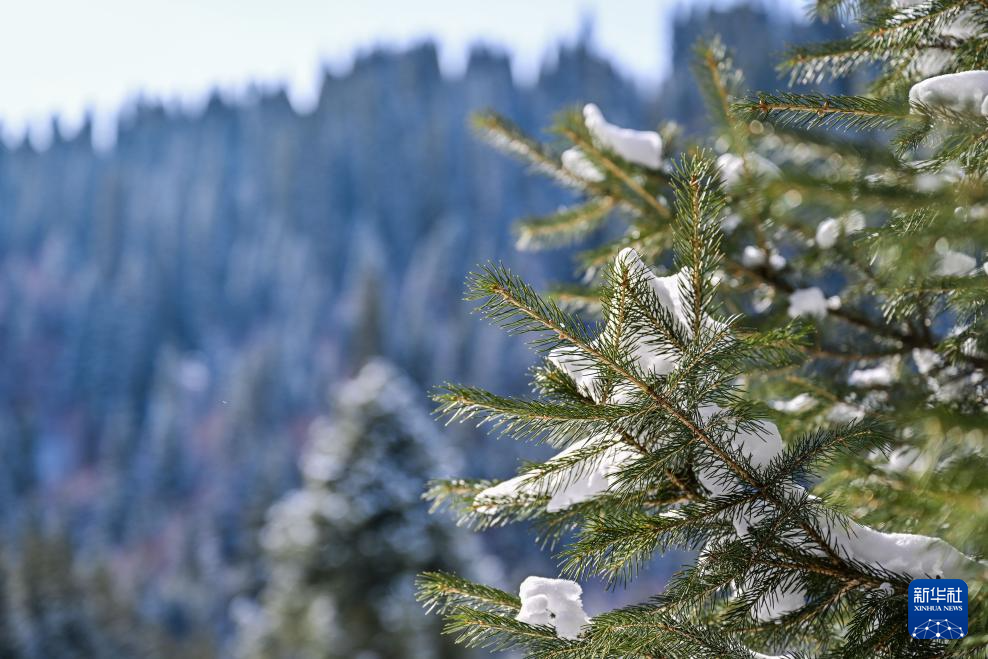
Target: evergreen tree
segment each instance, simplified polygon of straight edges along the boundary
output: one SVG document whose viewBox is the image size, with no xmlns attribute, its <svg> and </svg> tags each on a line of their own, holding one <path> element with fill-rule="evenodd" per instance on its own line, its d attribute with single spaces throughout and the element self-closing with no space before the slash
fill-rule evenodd
<svg viewBox="0 0 988 659">
<path fill-rule="evenodd" d="M 424 569 L 464 569 L 473 538 L 459 534 L 421 509 L 421 492 L 428 478 L 450 473 L 459 467 L 458 455 L 433 430 L 427 414 L 420 408 L 413 385 L 395 368 L 381 360 L 371 362 L 337 394 L 332 417 L 314 422 L 311 441 L 300 461 L 305 483 L 272 506 L 261 537 L 269 563 L 269 581 L 259 598 L 259 608 L 240 607 L 242 622 L 239 654 L 244 657 L 309 659 L 363 657 L 426 658 L 463 656 L 463 652 L 441 638 L 436 625 L 406 605 L 414 590 L 414 574 Z"/>
<path fill-rule="evenodd" d="M 201 636 L 190 634 L 181 639 L 173 638 L 137 610 L 135 599 L 124 597 L 108 566 L 100 564 L 82 568 L 75 557 L 69 537 L 61 532 L 47 533 L 33 520 L 18 543 L 6 546 L 0 556 L 0 655 L 6 659 L 83 659 L 140 658 L 153 659 L 180 656 L 192 659 L 215 656 L 215 648 Z"/>
<path fill-rule="evenodd" d="M 891 657 L 983 655 L 988 644 L 984 555 L 988 547 L 984 501 L 988 281 L 977 261 L 988 245 L 988 119 L 988 5 L 971 0 L 819 1 L 818 15 L 853 17 L 861 28 L 848 39 L 792 51 L 786 60 L 795 82 L 817 84 L 827 75 L 876 74 L 868 92 L 856 95 L 791 92 L 750 94 L 718 41 L 698 45 L 696 72 L 717 129 L 706 144 L 687 142 L 666 125 L 657 132 L 619 129 L 594 105 L 562 116 L 555 129 L 565 150 L 536 142 L 496 115 L 481 115 L 476 123 L 493 142 L 578 192 L 583 201 L 548 217 L 523 221 L 518 229 L 521 248 L 545 248 L 620 233 L 580 256 L 584 287 L 565 287 L 543 296 L 501 265 L 489 265 L 470 277 L 469 292 L 483 314 L 513 333 L 527 334 L 546 359 L 534 372 L 535 399 L 509 397 L 451 384 L 436 394 L 441 411 L 453 419 L 480 421 L 514 437 L 550 444 L 562 452 L 506 481 L 437 481 L 429 494 L 478 529 L 528 519 L 558 551 L 563 579 L 526 578 L 517 596 L 445 573 L 424 574 L 419 598 L 448 617 L 447 630 L 469 645 L 520 650 L 533 657 L 764 657 L 763 651 L 795 656 Z M 912 578 L 965 578 L 970 589 L 970 634 L 960 640 L 913 640 L 907 628 L 907 589 Z M 697 559 L 649 602 L 587 617 L 578 581 L 594 576 L 621 586 L 655 557 L 672 548 L 698 549 Z"/>
</svg>

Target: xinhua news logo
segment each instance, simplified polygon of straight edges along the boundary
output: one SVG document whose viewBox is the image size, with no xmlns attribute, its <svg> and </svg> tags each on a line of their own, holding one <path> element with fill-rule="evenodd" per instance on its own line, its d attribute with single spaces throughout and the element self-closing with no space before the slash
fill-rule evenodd
<svg viewBox="0 0 988 659">
<path fill-rule="evenodd" d="M 954 640 L 964 638 L 968 632 L 968 588 L 966 583 L 959 579 L 915 579 L 910 583 L 908 597 L 908 624 L 910 636 L 917 639 L 931 639 Z"/>
</svg>

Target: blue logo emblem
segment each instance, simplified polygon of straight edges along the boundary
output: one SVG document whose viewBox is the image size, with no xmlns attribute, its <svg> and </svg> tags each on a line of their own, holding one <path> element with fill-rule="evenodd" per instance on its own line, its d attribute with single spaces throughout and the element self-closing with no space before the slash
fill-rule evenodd
<svg viewBox="0 0 988 659">
<path fill-rule="evenodd" d="M 908 599 L 908 623 L 910 636 L 917 639 L 938 639 L 953 640 L 965 637 L 968 632 L 968 588 L 966 583 L 959 579 L 915 579 L 909 584 Z"/>
</svg>

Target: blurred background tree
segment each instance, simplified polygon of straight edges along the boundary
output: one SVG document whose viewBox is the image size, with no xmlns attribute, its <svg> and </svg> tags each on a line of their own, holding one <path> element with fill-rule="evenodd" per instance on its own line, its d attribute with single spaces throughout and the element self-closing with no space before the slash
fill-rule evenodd
<svg viewBox="0 0 988 659">
<path fill-rule="evenodd" d="M 471 535 L 429 515 L 420 498 L 429 479 L 451 475 L 463 466 L 462 457 L 438 430 L 420 403 L 419 389 L 390 363 L 379 359 L 366 364 L 355 377 L 339 389 L 330 416 L 315 420 L 299 466 L 305 482 L 272 505 L 260 534 L 268 575 L 256 607 L 241 601 L 240 656 L 247 658 L 341 659 L 351 657 L 456 657 L 465 654 L 441 634 L 436 620 L 423 617 L 409 604 L 414 598 L 414 578 L 419 571 L 438 569 L 475 571 L 485 561 L 479 543 Z"/>
<path fill-rule="evenodd" d="M 121 593 L 112 573 L 103 565 L 79 561 L 67 535 L 60 531 L 44 532 L 40 523 L 34 522 L 26 531 L 19 545 L 7 547 L 0 561 L 0 656 L 12 659 L 68 659 L 78 657 L 146 657 L 151 659 L 181 656 L 193 659 L 215 656 L 217 648 L 210 638 L 200 635 L 190 635 L 178 640 L 160 626 L 145 619 L 132 609 L 125 594 Z"/>
</svg>

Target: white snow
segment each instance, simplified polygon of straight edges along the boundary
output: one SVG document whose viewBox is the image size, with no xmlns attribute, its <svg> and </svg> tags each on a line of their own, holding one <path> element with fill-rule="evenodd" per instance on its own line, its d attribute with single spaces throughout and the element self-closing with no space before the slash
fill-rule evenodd
<svg viewBox="0 0 988 659">
<path fill-rule="evenodd" d="M 732 450 L 743 455 L 757 468 L 764 468 L 784 450 L 781 435 L 776 425 L 769 421 L 759 421 L 751 427 L 728 424 L 730 435 L 729 444 Z M 740 485 L 735 476 L 729 476 L 711 467 L 702 467 L 697 470 L 698 481 L 714 496 L 726 495 Z M 759 521 L 761 514 L 740 514 L 731 519 L 738 536 L 745 536 L 749 527 Z M 699 409 L 701 419 L 706 423 L 714 417 L 723 413 L 723 409 L 716 405 L 707 405 Z"/>
<path fill-rule="evenodd" d="M 574 147 L 566 150 L 561 154 L 561 162 L 563 167 L 571 174 L 577 178 L 584 181 L 595 183 L 601 182 L 605 180 L 605 176 L 597 167 L 579 148 Z"/>
<path fill-rule="evenodd" d="M 830 528 L 832 543 L 841 555 L 853 560 L 914 578 L 964 578 L 984 575 L 986 565 L 970 558 L 939 538 L 903 533 L 884 533 L 850 520 L 847 531 L 839 527 Z"/>
<path fill-rule="evenodd" d="M 920 374 L 926 376 L 926 384 L 933 395 L 933 399 L 940 402 L 951 402 L 968 397 L 976 397 L 982 395 L 982 389 L 978 387 L 984 379 L 984 374 L 980 369 L 965 375 L 958 366 L 945 365 L 943 358 L 934 351 L 927 349 L 913 349 L 912 354 L 913 359 Z M 972 346 L 969 339 L 962 347 L 962 352 L 970 355 Z M 963 328 L 954 328 L 948 335 L 955 336 Z"/>
<path fill-rule="evenodd" d="M 748 245 L 742 250 L 741 263 L 748 268 L 755 268 L 760 267 L 768 263 L 771 269 L 776 270 L 781 270 L 788 263 L 784 256 L 772 250 L 767 259 L 765 250 L 756 246 Z"/>
<path fill-rule="evenodd" d="M 872 387 L 887 386 L 891 384 L 893 380 L 893 374 L 889 365 L 885 364 L 867 369 L 861 369 L 853 371 L 848 378 L 849 385 L 859 387 Z"/>
<path fill-rule="evenodd" d="M 913 349 L 912 356 L 918 370 L 922 374 L 927 374 L 936 367 L 942 365 L 942 359 L 935 351 L 927 349 Z"/>
<path fill-rule="evenodd" d="M 583 110 L 585 125 L 598 145 L 613 152 L 628 161 L 652 169 L 658 169 L 661 165 L 662 150 L 663 146 L 660 135 L 653 131 L 642 131 L 619 127 L 608 122 L 595 104 L 587 104 Z"/>
<path fill-rule="evenodd" d="M 912 86 L 909 93 L 910 103 L 949 108 L 957 112 L 983 114 L 985 101 L 988 96 L 988 71 L 966 71 L 935 76 L 922 81 Z"/>
<path fill-rule="evenodd" d="M 744 158 L 730 153 L 725 153 L 718 157 L 716 164 L 726 188 L 733 188 L 740 182 L 746 170 L 751 173 L 768 178 L 774 178 L 779 176 L 781 172 L 775 164 L 757 153 L 748 153 Z"/>
<path fill-rule="evenodd" d="M 921 453 L 916 447 L 899 447 L 891 452 L 886 460 L 878 467 L 883 470 L 892 473 L 899 473 L 912 472 L 921 474 L 924 473 L 932 466 L 933 462 L 929 455 Z"/>
<path fill-rule="evenodd" d="M 793 291 L 790 295 L 789 302 L 788 315 L 793 318 L 806 315 L 818 318 L 822 318 L 826 316 L 828 305 L 828 301 L 819 287 L 812 287 Z"/>
<path fill-rule="evenodd" d="M 860 407 L 842 402 L 838 402 L 831 407 L 826 416 L 827 421 L 834 423 L 848 423 L 860 420 L 865 417 L 865 411 Z"/>
<path fill-rule="evenodd" d="M 744 160 L 740 157 L 730 153 L 726 153 L 717 158 L 716 165 L 720 173 L 725 186 L 732 187 L 740 181 L 744 167 Z"/>
<path fill-rule="evenodd" d="M 921 173 L 916 176 L 914 180 L 914 186 L 917 192 L 930 193 L 935 192 L 946 186 L 948 182 L 945 177 L 941 176 L 936 173 Z"/>
<path fill-rule="evenodd" d="M 581 586 L 573 581 L 562 579 L 553 579 L 534 576 L 529 576 L 521 583 L 519 593 L 522 605 L 515 620 L 532 625 L 545 625 L 553 627 L 560 638 L 574 640 L 579 637 L 582 627 L 591 622 L 583 608 Z"/>
<path fill-rule="evenodd" d="M 964 253 L 948 249 L 944 249 L 940 254 L 940 261 L 937 269 L 937 273 L 942 276 L 963 276 L 971 274 L 976 267 L 976 259 Z"/>
<path fill-rule="evenodd" d="M 775 401 L 771 403 L 771 407 L 778 411 L 794 414 L 798 414 L 809 410 L 816 406 L 817 400 L 807 393 L 802 393 L 789 400 L 783 401 Z"/>
<path fill-rule="evenodd" d="M 818 225 L 815 237 L 816 244 L 822 249 L 829 249 L 833 247 L 841 235 L 848 236 L 862 230 L 865 225 L 865 218 L 859 211 L 852 211 L 838 218 L 828 218 Z"/>
<path fill-rule="evenodd" d="M 764 265 L 766 261 L 766 255 L 764 250 L 754 245 L 748 245 L 743 249 L 741 259 L 742 265 L 748 268 L 755 268 Z"/>
<path fill-rule="evenodd" d="M 617 255 L 616 262 L 626 267 L 634 277 L 642 277 L 646 281 L 662 307 L 672 314 L 683 330 L 689 333 L 690 329 L 687 314 L 681 294 L 681 287 L 688 284 L 688 272 L 684 270 L 666 277 L 658 277 L 643 263 L 637 253 L 632 248 L 625 248 Z M 563 346 L 549 353 L 548 359 L 571 377 L 582 391 L 599 402 L 599 388 L 600 380 L 592 361 L 575 349 Z M 660 352 L 639 337 L 635 342 L 632 350 L 638 367 L 645 372 L 661 376 L 671 374 L 678 362 L 678 355 L 667 352 Z M 612 402 L 626 402 L 628 398 L 627 391 L 616 391 L 611 398 Z M 600 338 L 604 340 L 617 329 L 608 322 Z M 703 319 L 703 325 L 712 328 L 720 327 L 719 323 L 708 316 Z"/>
<path fill-rule="evenodd" d="M 587 464 L 583 463 L 560 469 L 540 479 L 541 472 L 536 469 L 481 491 L 474 500 L 477 511 L 486 514 L 497 514 L 497 502 L 507 499 L 525 500 L 544 494 L 551 494 L 545 510 L 550 513 L 559 512 L 575 504 L 589 500 L 607 491 L 615 483 L 615 475 L 637 455 L 623 444 L 616 444 L 604 449 Z M 591 447 L 596 443 L 616 440 L 602 436 L 592 436 L 576 442 L 551 458 L 547 463 L 565 458 L 577 451 Z"/>
</svg>

